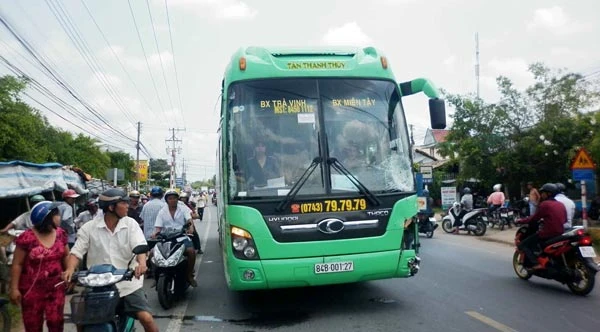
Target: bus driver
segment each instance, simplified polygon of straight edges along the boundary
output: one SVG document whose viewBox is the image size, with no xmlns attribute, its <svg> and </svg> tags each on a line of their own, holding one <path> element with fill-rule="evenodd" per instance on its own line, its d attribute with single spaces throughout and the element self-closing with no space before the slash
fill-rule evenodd
<svg viewBox="0 0 600 332">
<path fill-rule="evenodd" d="M 266 150 L 266 143 L 262 140 L 257 140 L 254 149 L 254 156 L 248 159 L 246 163 L 245 179 L 249 188 L 260 187 L 267 187 L 267 180 L 282 177 L 280 170 L 279 164 L 277 160 L 274 156 L 267 155 Z"/>
</svg>

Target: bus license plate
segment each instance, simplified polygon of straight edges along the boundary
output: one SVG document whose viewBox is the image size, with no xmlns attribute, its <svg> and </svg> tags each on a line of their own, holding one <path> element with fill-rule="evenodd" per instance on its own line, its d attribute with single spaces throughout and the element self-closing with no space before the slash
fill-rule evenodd
<svg viewBox="0 0 600 332">
<path fill-rule="evenodd" d="M 584 247 L 579 247 L 580 252 L 583 257 L 596 257 L 596 254 L 593 247 L 591 246 L 582 246 Z"/>
<path fill-rule="evenodd" d="M 353 271 L 354 266 L 352 261 L 348 261 L 344 262 L 337 262 L 323 263 L 315 264 L 314 269 L 315 274 L 346 272 Z"/>
</svg>

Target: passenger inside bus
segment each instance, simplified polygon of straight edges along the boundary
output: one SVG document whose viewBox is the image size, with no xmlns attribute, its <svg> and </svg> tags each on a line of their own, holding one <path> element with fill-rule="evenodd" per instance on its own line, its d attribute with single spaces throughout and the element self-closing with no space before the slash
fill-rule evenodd
<svg viewBox="0 0 600 332">
<path fill-rule="evenodd" d="M 244 174 L 246 183 L 248 188 L 261 187 L 267 187 L 270 181 L 268 180 L 274 180 L 282 177 L 281 171 L 279 165 L 279 163 L 275 157 L 267 154 L 267 148 L 264 140 L 257 140 L 254 146 L 254 156 L 247 160 Z"/>
</svg>

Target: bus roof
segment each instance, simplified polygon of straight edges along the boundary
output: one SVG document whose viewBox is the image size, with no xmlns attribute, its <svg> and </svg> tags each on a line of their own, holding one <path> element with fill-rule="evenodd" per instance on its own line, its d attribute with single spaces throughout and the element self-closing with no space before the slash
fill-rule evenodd
<svg viewBox="0 0 600 332">
<path fill-rule="evenodd" d="M 224 82 L 226 86 L 235 81 L 264 78 L 291 77 L 359 77 L 389 79 L 395 80 L 386 58 L 374 47 L 341 47 L 288 48 L 246 47 L 238 50 L 233 56 L 226 69 Z"/>
</svg>

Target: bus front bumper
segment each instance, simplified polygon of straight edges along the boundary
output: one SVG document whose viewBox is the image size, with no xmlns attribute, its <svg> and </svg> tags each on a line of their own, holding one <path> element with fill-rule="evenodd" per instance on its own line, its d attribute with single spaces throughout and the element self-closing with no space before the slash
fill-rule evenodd
<svg viewBox="0 0 600 332">
<path fill-rule="evenodd" d="M 351 283 L 370 280 L 393 278 L 403 278 L 415 275 L 419 270 L 420 259 L 413 250 L 391 250 L 393 251 L 319 257 L 283 259 L 255 261 L 249 261 L 234 259 L 230 259 L 230 277 L 227 281 L 231 290 L 249 290 L 315 286 L 332 284 Z M 327 265 L 339 270 L 341 265 L 347 268 L 350 262 L 353 268 L 349 271 L 337 271 L 317 273 L 317 265 L 322 266 Z M 344 264 L 330 264 L 339 262 Z"/>
</svg>

